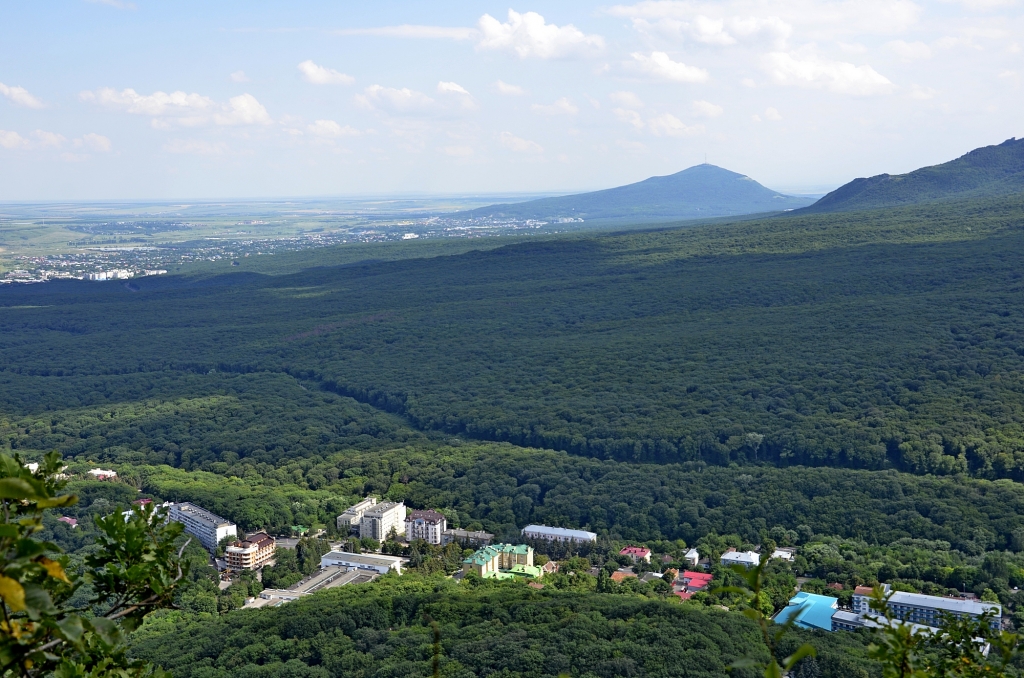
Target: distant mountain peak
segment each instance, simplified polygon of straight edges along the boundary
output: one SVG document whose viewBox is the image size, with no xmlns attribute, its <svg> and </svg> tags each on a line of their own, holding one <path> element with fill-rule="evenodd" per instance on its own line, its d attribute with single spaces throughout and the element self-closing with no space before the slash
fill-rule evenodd
<svg viewBox="0 0 1024 678">
<path fill-rule="evenodd" d="M 826 195 L 813 205 L 800 211 L 813 213 L 859 210 L 937 201 L 958 198 L 985 197 L 1014 194 L 1024 191 L 1024 139 L 1011 138 L 999 144 L 977 148 L 949 162 L 921 168 L 902 175 L 881 174 L 865 178 L 857 178 Z"/>
<path fill-rule="evenodd" d="M 662 221 L 731 216 L 796 208 L 808 205 L 811 201 L 805 198 L 786 196 L 763 186 L 748 176 L 707 163 L 702 163 L 669 175 L 656 176 L 628 185 L 587 193 L 535 200 L 521 203 L 494 205 L 465 213 L 470 216 L 533 219 L 541 220 L 574 217 L 586 220 L 609 220 Z"/>
</svg>

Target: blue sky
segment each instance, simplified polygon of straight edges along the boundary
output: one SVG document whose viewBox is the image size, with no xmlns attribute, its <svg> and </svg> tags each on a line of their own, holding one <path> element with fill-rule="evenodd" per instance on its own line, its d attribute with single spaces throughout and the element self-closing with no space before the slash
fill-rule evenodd
<svg viewBox="0 0 1024 678">
<path fill-rule="evenodd" d="M 857 176 L 901 172 L 950 159 L 976 147 L 1024 135 L 1021 80 L 1024 75 L 1024 13 L 1019 0 L 916 1 L 727 0 L 720 2 L 533 2 L 528 4 L 432 2 L 186 2 L 68 0 L 61 2 L 0 2 L 0 200 L 161 199 L 582 190 L 613 186 L 683 169 L 705 159 L 784 191 L 824 191 Z"/>
</svg>

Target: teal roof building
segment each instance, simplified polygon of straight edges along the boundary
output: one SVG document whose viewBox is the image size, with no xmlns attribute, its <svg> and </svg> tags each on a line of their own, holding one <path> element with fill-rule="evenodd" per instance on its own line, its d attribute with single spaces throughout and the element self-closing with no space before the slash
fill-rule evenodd
<svg viewBox="0 0 1024 678">
<path fill-rule="evenodd" d="M 838 602 L 837 598 L 804 592 L 798 592 L 789 602 L 787 606 L 776 615 L 775 622 L 782 625 L 792 619 L 795 626 L 806 629 L 814 629 L 832 631 L 832 616 L 838 609 Z"/>
</svg>

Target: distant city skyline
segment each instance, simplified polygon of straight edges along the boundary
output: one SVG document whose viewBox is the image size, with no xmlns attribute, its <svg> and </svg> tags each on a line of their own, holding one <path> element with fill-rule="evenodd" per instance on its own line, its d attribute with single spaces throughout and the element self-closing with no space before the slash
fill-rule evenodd
<svg viewBox="0 0 1024 678">
<path fill-rule="evenodd" d="M 858 176 L 911 171 L 1023 133 L 1022 100 L 1024 13 L 1018 0 L 907 1 L 727 0 L 718 3 L 659 0 L 612 4 L 572 1 L 512 5 L 480 3 L 158 3 L 147 0 L 70 0 L 58 4 L 6 3 L 0 30 L 0 200 L 143 200 L 492 193 L 569 193 L 618 186 L 708 162 L 744 174 L 777 191 L 820 194 Z"/>
</svg>

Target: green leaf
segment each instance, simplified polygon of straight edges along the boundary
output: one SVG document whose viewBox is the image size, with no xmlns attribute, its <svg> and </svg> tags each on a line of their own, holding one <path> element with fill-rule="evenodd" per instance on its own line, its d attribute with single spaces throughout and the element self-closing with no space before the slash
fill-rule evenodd
<svg viewBox="0 0 1024 678">
<path fill-rule="evenodd" d="M 10 477 L 0 479 L 0 499 L 30 500 L 40 498 L 34 488 L 27 482 L 19 478 L 11 478 Z"/>
<path fill-rule="evenodd" d="M 58 627 L 65 639 L 73 643 L 79 642 L 85 630 L 81 619 L 78 615 L 72 614 L 57 622 Z"/>
<path fill-rule="evenodd" d="M 54 605 L 48 592 L 40 586 L 33 584 L 26 584 L 24 587 L 24 595 L 25 607 L 31 618 L 37 619 L 43 615 L 55 615 L 59 612 Z"/>
<path fill-rule="evenodd" d="M 109 646 L 113 646 L 117 644 L 120 634 L 117 625 L 114 621 L 101 617 L 90 619 L 89 624 L 100 640 Z"/>
</svg>

